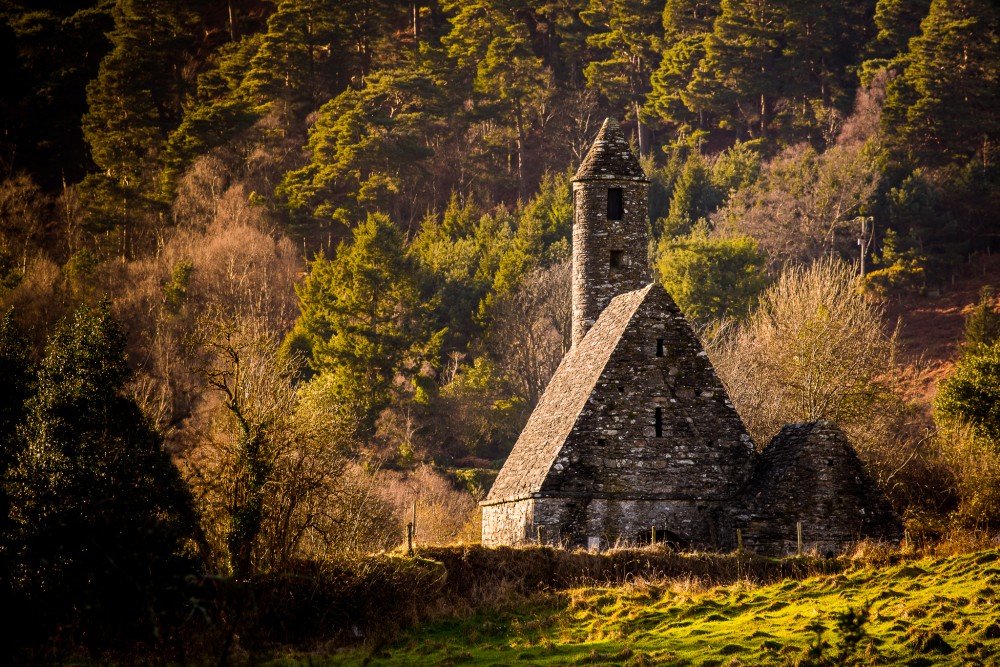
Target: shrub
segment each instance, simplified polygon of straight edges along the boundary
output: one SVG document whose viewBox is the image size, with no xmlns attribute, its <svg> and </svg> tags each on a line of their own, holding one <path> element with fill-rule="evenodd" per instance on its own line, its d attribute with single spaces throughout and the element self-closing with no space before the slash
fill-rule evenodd
<svg viewBox="0 0 1000 667">
<path fill-rule="evenodd" d="M 26 404 L 27 418 L 24 431 L 27 447 L 19 459 L 12 490 L 17 537 L 15 585 L 24 602 L 21 618 L 32 632 L 43 638 L 67 622 L 79 636 L 95 643 L 153 639 L 165 599 L 193 565 L 181 554 L 196 531 L 191 499 L 157 434 L 125 387 L 132 374 L 125 359 L 125 335 L 104 304 L 95 311 L 82 307 L 59 325 L 48 346 L 38 375 L 37 394 Z"/>
<path fill-rule="evenodd" d="M 1000 344 L 995 344 L 974 354 L 967 355 L 958 363 L 953 374 L 941 382 L 934 406 L 939 421 L 967 423 L 979 437 L 986 438 L 996 449 L 1000 443 Z"/>
<path fill-rule="evenodd" d="M 661 282 L 687 317 L 695 321 L 744 316 L 753 302 L 767 285 L 766 256 L 758 250 L 756 241 L 748 237 L 709 238 L 707 234 L 697 229 L 686 237 L 661 242 L 656 263 L 656 269 Z"/>
</svg>

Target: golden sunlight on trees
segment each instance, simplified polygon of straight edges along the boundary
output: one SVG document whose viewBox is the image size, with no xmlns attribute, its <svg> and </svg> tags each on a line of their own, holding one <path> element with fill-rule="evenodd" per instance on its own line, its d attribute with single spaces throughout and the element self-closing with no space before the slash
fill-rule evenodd
<svg viewBox="0 0 1000 667">
<path fill-rule="evenodd" d="M 785 423 L 825 419 L 837 422 L 848 434 L 860 455 L 883 479 L 905 462 L 908 455 L 898 442 L 903 406 L 894 389 L 898 348 L 897 330 L 886 321 L 883 307 L 868 298 L 861 290 L 855 266 L 827 258 L 807 267 L 787 268 L 766 292 L 746 322 L 725 327 L 710 343 L 709 352 L 717 369 L 758 448 L 763 448 Z"/>
</svg>

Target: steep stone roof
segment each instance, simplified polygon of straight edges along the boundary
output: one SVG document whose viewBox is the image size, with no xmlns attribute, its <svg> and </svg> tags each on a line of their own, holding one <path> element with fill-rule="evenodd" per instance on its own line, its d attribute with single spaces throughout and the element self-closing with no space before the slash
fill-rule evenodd
<svg viewBox="0 0 1000 667">
<path fill-rule="evenodd" d="M 613 118 L 607 118 L 604 123 L 588 153 L 581 164 L 574 178 L 575 181 L 612 179 L 619 180 L 631 180 L 648 181 L 619 125 Z"/>
<path fill-rule="evenodd" d="M 716 500 L 736 497 L 751 476 L 754 452 L 753 444 L 698 339 L 665 288 L 656 282 L 614 298 L 582 340 L 565 356 L 526 425 L 483 505 L 508 502 L 530 497 L 610 497 L 644 499 Z"/>
<path fill-rule="evenodd" d="M 484 503 L 515 500 L 538 492 L 563 444 L 570 433 L 627 326 L 653 285 L 623 294 L 613 299 L 581 342 L 570 350 L 561 362 L 493 485 Z"/>
</svg>

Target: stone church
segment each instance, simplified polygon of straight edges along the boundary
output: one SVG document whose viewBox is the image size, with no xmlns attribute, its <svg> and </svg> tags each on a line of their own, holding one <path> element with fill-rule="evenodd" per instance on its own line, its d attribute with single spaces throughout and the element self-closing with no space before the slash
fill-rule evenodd
<svg viewBox="0 0 1000 667">
<path fill-rule="evenodd" d="M 722 549 L 735 547 L 738 529 L 747 548 L 763 553 L 784 554 L 797 547 L 797 527 L 801 523 L 805 547 L 833 553 L 864 537 L 898 540 L 903 532 L 899 520 L 869 477 L 843 433 L 829 422 L 789 425 L 759 454 L 694 332 L 664 288 L 652 280 L 648 262 L 648 181 L 615 120 L 607 119 L 574 178 L 572 343 L 482 505 L 484 545 L 542 542 L 596 548 L 666 539 L 685 546 Z"/>
</svg>

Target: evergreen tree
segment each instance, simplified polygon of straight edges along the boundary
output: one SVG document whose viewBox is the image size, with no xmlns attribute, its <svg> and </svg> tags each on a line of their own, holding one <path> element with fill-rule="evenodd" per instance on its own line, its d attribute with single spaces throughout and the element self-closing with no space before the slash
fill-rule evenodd
<svg viewBox="0 0 1000 667">
<path fill-rule="evenodd" d="M 9 52 L 0 56 L 5 64 L 4 99 L 0 106 L 0 154 L 19 170 L 27 170 L 45 189 L 57 187 L 64 181 L 76 182 L 93 168 L 80 126 L 80 118 L 86 111 L 86 87 L 96 74 L 100 63 L 110 47 L 106 34 L 112 29 L 111 1 L 97 0 L 85 3 L 4 3 L 0 8 L 0 25 L 10 31 L 0 38 Z"/>
<path fill-rule="evenodd" d="M 724 318 L 739 318 L 746 315 L 752 305 L 768 284 L 766 255 L 758 249 L 756 242 L 749 237 L 726 238 L 717 239 L 709 238 L 702 227 L 683 237 L 661 241 L 657 255 L 656 272 L 660 281 L 689 319 L 701 323 Z"/>
<path fill-rule="evenodd" d="M 123 189 L 144 192 L 151 190 L 156 177 L 154 159 L 166 137 L 166 133 L 178 120 L 183 90 L 178 68 L 188 40 L 188 21 L 192 20 L 182 5 L 162 0 L 118 0 L 113 11 L 115 29 L 110 35 L 113 48 L 101 63 L 98 75 L 87 87 L 88 112 L 83 119 L 83 130 L 94 162 L 111 184 Z"/>
<path fill-rule="evenodd" d="M 665 0 L 591 0 L 588 8 L 580 17 L 596 31 L 586 41 L 597 52 L 584 71 L 589 86 L 597 90 L 616 106 L 628 108 L 635 116 L 640 155 L 649 154 L 650 142 L 641 112 L 651 88 L 650 84 L 651 76 L 659 64 L 659 53 L 656 48 L 662 33 L 662 19 Z"/>
<path fill-rule="evenodd" d="M 4 381 L 6 400 L 0 402 L 0 479 L 5 479 L 9 470 L 14 467 L 23 447 L 23 440 L 18 430 L 25 418 L 25 403 L 34 392 L 34 366 L 29 355 L 29 342 L 13 321 L 12 310 L 8 310 L 0 320 L 0 377 Z M 7 518 L 6 503 L 0 509 L 0 522 Z M 5 498 L 7 489 L 3 488 L 0 492 Z"/>
<path fill-rule="evenodd" d="M 720 128 L 757 138 L 767 136 L 771 128 L 779 88 L 783 29 L 785 18 L 782 4 L 763 0 L 723 0 L 720 13 L 705 44 L 705 55 L 681 98 L 692 112 L 715 116 Z"/>
<path fill-rule="evenodd" d="M 420 320 L 418 293 L 411 261 L 407 256 L 402 233 L 384 214 L 372 214 L 352 231 L 351 243 L 341 243 L 332 261 L 320 256 L 311 263 L 308 276 L 298 291 L 301 314 L 286 345 L 307 353 L 311 370 L 333 379 L 328 383 L 343 401 L 356 406 L 354 412 L 359 418 L 355 427 L 358 437 L 365 438 L 373 434 L 375 420 L 392 397 L 396 375 L 405 371 L 404 362 L 420 341 L 416 325 Z"/>
<path fill-rule="evenodd" d="M 1000 345 L 995 344 L 978 352 L 964 357 L 957 365 L 953 374 L 940 383 L 934 403 L 937 418 L 969 425 L 977 435 L 986 439 L 1000 452 Z"/>
<path fill-rule="evenodd" d="M 910 39 L 920 34 L 920 24 L 927 15 L 931 3 L 930 0 L 878 0 L 873 18 L 877 31 L 875 37 L 868 46 L 867 50 L 872 59 L 864 65 L 869 70 L 892 65 L 908 52 Z"/>
<path fill-rule="evenodd" d="M 125 357 L 125 335 L 105 304 L 95 311 L 83 307 L 59 325 L 51 339 L 39 371 L 36 395 L 28 401 L 25 434 L 27 449 L 21 454 L 13 482 L 14 514 L 19 541 L 15 582 L 43 633 L 67 622 L 93 639 L 152 639 L 165 593 L 180 582 L 172 578 L 190 571 L 179 556 L 195 528 L 191 499 L 159 436 L 125 388 L 132 375 Z"/>
<path fill-rule="evenodd" d="M 1000 314 L 995 303 L 996 294 L 992 287 L 985 286 L 981 288 L 979 302 L 975 308 L 965 319 L 965 330 L 966 354 L 974 354 L 991 346 L 1000 339 Z"/>
<path fill-rule="evenodd" d="M 847 3 L 830 0 L 817 0 L 810 2 L 787 0 L 782 39 L 781 95 L 790 109 L 784 113 L 793 128 L 805 130 L 807 135 L 822 127 L 824 121 L 823 114 L 829 109 L 835 109 L 844 114 L 848 113 L 854 101 L 857 79 L 855 68 L 861 60 L 860 54 L 869 39 L 869 28 L 874 10 L 874 0 L 863 0 Z"/>
<path fill-rule="evenodd" d="M 243 81 L 241 93 L 255 106 L 267 108 L 277 103 L 284 105 L 284 110 L 299 113 L 309 110 L 312 105 L 337 94 L 348 86 L 352 69 L 350 61 L 354 53 L 348 40 L 348 10 L 354 8 L 355 2 L 333 3 L 320 0 L 281 0 L 268 20 L 266 31 L 261 37 Z"/>
<path fill-rule="evenodd" d="M 264 110 L 260 105 L 253 104 L 242 88 L 244 79 L 260 46 L 259 34 L 222 46 L 216 55 L 217 65 L 198 76 L 196 95 L 189 102 L 179 125 L 169 136 L 162 154 L 161 195 L 168 199 L 172 197 L 177 180 L 194 159 L 225 143 L 259 119 Z"/>
<path fill-rule="evenodd" d="M 720 194 L 714 186 L 708 169 L 700 154 L 694 153 L 689 158 L 675 184 L 669 207 L 668 217 L 661 233 L 665 239 L 688 234 L 699 220 L 708 218 L 718 207 L 722 201 Z"/>
<path fill-rule="evenodd" d="M 521 199 L 526 197 L 525 165 L 526 155 L 527 117 L 530 111 L 549 96 L 551 85 L 551 75 L 534 51 L 529 30 L 519 15 L 523 3 L 516 0 L 463 0 L 444 3 L 445 9 L 454 12 L 451 31 L 441 39 L 450 56 L 473 82 L 473 88 L 486 101 L 498 105 L 497 114 L 500 118 L 513 120 L 516 141 L 517 161 L 517 178 Z"/>
<path fill-rule="evenodd" d="M 911 40 L 906 69 L 889 87 L 882 124 L 897 152 L 936 165 L 975 159 L 985 167 L 993 163 L 994 146 L 1000 137 L 1000 11 L 990 0 L 934 0 L 921 26 L 921 35 Z"/>
<path fill-rule="evenodd" d="M 26 415 L 26 403 L 33 394 L 35 385 L 34 366 L 29 356 L 29 343 L 13 321 L 12 311 L 8 310 L 0 320 L 0 377 L 4 381 L 6 399 L 0 403 L 0 583 L 0 594 L 11 600 L 13 579 L 12 556 L 16 547 L 14 526 L 11 521 L 11 493 L 10 476 L 25 448 L 22 431 Z"/>
<path fill-rule="evenodd" d="M 365 86 L 359 90 L 349 89 L 323 106 L 309 134 L 309 163 L 300 169 L 287 172 L 277 191 L 294 211 L 310 215 L 325 223 L 336 221 L 348 226 L 355 217 L 387 209 L 403 221 L 426 209 L 432 202 L 426 198 L 427 161 L 432 155 L 430 148 L 439 129 L 438 123 L 445 114 L 444 94 L 437 81 L 425 68 L 380 71 L 368 77 Z M 403 205 L 415 200 L 425 206 Z"/>
<path fill-rule="evenodd" d="M 717 0 L 667 0 L 663 15 L 663 28 L 662 55 L 659 67 L 652 73 L 651 90 L 647 98 L 646 113 L 669 122 L 687 131 L 694 126 L 704 127 L 705 118 L 691 112 L 684 103 L 680 94 L 690 83 L 697 67 L 705 55 L 705 43 L 712 30 L 714 20 L 721 8 Z"/>
</svg>

